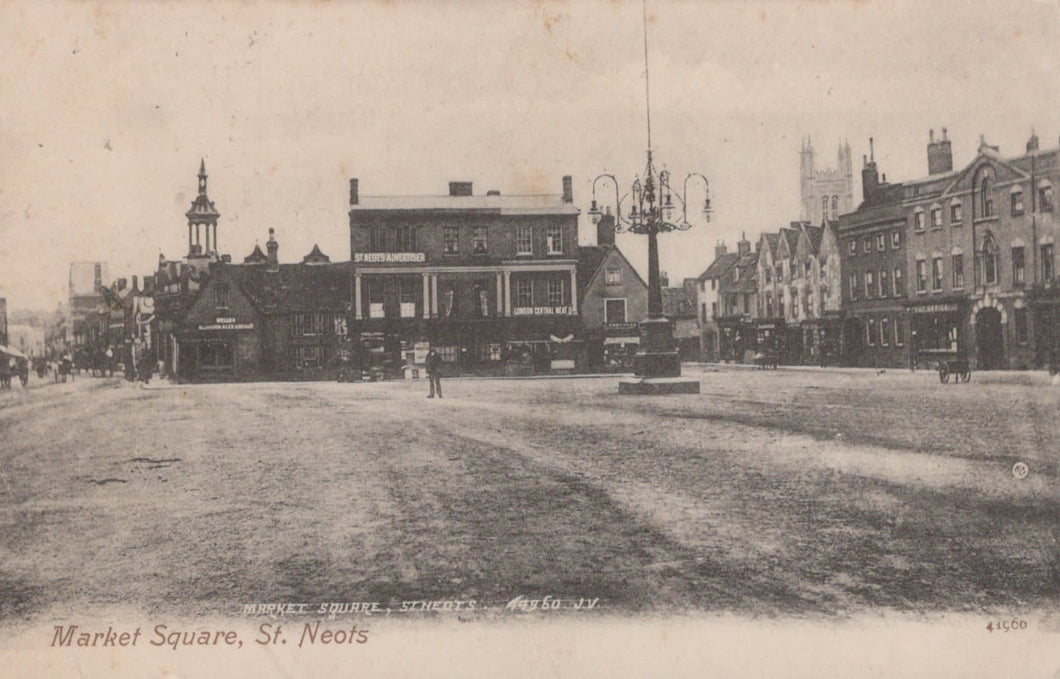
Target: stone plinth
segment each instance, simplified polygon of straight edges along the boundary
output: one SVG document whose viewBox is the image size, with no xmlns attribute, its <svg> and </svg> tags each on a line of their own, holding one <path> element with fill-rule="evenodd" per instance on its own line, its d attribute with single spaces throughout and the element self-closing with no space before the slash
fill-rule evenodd
<svg viewBox="0 0 1060 679">
<path fill-rule="evenodd" d="M 680 377 L 664 377 L 660 378 L 634 377 L 621 379 L 619 383 L 619 394 L 638 395 L 696 394 L 700 394 L 700 384 L 698 380 Z"/>
</svg>

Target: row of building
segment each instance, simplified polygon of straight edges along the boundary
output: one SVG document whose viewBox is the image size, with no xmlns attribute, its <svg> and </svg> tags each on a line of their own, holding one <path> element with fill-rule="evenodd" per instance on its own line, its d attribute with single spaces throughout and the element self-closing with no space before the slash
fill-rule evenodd
<svg viewBox="0 0 1060 679">
<path fill-rule="evenodd" d="M 863 160 L 861 203 L 847 211 L 842 208 L 851 186 L 849 146 L 841 147 L 837 171 L 815 171 L 811 146 L 803 144 L 803 218 L 773 233 L 762 233 L 752 251 L 750 241 L 741 240 L 734 254 L 719 245 L 714 260 L 698 279 L 697 292 L 702 353 L 709 360 L 748 361 L 756 353 L 774 353 L 784 362 L 883 367 L 929 364 L 948 357 L 967 357 L 976 369 L 1022 369 L 1055 366 L 1060 348 L 1060 281 L 1057 277 L 1054 244 L 1060 230 L 1053 189 L 1060 183 L 1060 149 L 1042 150 L 1033 132 L 1022 154 L 1007 157 L 981 138 L 974 159 L 955 170 L 951 143 L 944 127 L 939 138 L 929 133 L 926 177 L 891 183 L 878 170 L 872 145 Z"/>
<path fill-rule="evenodd" d="M 251 379 L 329 375 L 351 365 L 393 374 L 418 370 L 428 347 L 436 348 L 452 372 L 513 375 L 576 371 L 628 370 L 640 340 L 638 324 L 646 317 L 648 287 L 615 244 L 613 218 L 606 214 L 597 226 L 597 245 L 580 246 L 571 177 L 563 177 L 561 193 L 550 195 L 475 194 L 471 182 L 450 182 L 448 194 L 429 196 L 367 196 L 355 178 L 349 184 L 349 258 L 335 263 L 316 246 L 297 263 L 280 263 L 276 234 L 270 229 L 265 251 L 257 247 L 239 262 L 219 253 L 218 210 L 208 196 L 205 164 L 200 165 L 198 195 L 186 214 L 188 250 L 178 261 L 161 257 L 154 273 L 102 287 L 100 266 L 93 271 L 98 297 L 79 301 L 72 340 L 78 352 L 99 362 L 107 351 L 130 366 L 149 355 L 165 372 L 187 379 Z M 1042 150 L 1033 134 L 1022 154 L 1008 158 L 982 140 L 972 161 L 956 170 L 946 129 L 929 135 L 926 177 L 892 184 L 879 173 L 871 144 L 863 159 L 861 203 L 855 204 L 851 149 L 841 143 L 835 169 L 817 169 L 810 140 L 803 141 L 800 166 L 801 218 L 751 241 L 743 236 L 732 253 L 720 243 L 702 274 L 663 291 L 664 308 L 684 360 L 750 362 L 758 354 L 772 354 L 779 362 L 882 367 L 921 364 L 953 356 L 968 357 L 976 369 L 1054 366 L 1060 343 L 1060 298 L 1053 251 L 1057 227 L 1053 191 L 1060 178 L 1060 149 Z"/>
<path fill-rule="evenodd" d="M 474 194 L 471 182 L 450 182 L 448 194 L 437 196 L 364 196 L 356 179 L 350 179 L 349 210 L 350 258 L 336 263 L 316 246 L 297 263 L 280 263 L 277 235 L 271 228 L 264 253 L 257 245 L 240 263 L 218 253 L 218 213 L 207 192 L 205 165 L 200 165 L 198 195 L 187 213 L 188 253 L 177 261 L 160 256 L 156 271 L 139 281 L 121 279 L 99 290 L 102 300 L 75 325 L 74 350 L 97 364 L 112 355 L 117 362 L 136 365 L 148 354 L 165 372 L 187 380 L 231 380 L 327 376 L 349 368 L 395 374 L 419 370 L 428 347 L 436 348 L 451 372 L 508 375 L 594 370 L 628 370 L 639 341 L 638 322 L 645 319 L 648 287 L 615 244 L 613 226 L 601 223 L 596 246 L 578 245 L 578 214 L 570 177 L 562 178 L 562 193 L 551 195 Z"/>
</svg>

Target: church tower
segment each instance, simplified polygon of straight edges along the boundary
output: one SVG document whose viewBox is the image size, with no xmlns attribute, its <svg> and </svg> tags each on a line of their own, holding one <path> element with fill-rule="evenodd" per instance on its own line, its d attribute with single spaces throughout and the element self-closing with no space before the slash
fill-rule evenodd
<svg viewBox="0 0 1060 679">
<path fill-rule="evenodd" d="M 217 224 L 219 216 L 213 202 L 207 197 L 207 175 L 205 169 L 204 159 L 202 159 L 198 176 L 198 194 L 186 215 L 188 222 L 188 258 L 201 258 L 216 259 L 218 250 L 217 231 Z M 205 230 L 205 244 L 201 238 Z"/>
<path fill-rule="evenodd" d="M 807 136 L 803 141 L 800 152 L 800 221 L 820 224 L 824 221 L 837 219 L 838 215 L 854 211 L 852 159 L 849 142 L 839 142 L 836 167 L 818 170 L 815 165 L 814 151 L 811 138 Z"/>
</svg>

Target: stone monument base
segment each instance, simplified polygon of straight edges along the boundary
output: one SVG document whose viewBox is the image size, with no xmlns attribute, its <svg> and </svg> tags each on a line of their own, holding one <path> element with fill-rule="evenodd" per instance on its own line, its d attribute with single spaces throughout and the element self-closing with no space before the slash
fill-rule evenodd
<svg viewBox="0 0 1060 679">
<path fill-rule="evenodd" d="M 619 383 L 619 394 L 640 395 L 694 394 L 700 394 L 700 384 L 698 380 L 680 377 L 663 377 L 655 378 L 633 377 L 621 379 Z"/>
</svg>

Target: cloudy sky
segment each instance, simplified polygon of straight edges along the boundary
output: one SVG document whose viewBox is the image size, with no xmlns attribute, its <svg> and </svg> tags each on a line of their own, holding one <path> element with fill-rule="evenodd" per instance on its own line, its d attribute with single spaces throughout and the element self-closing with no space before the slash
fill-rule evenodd
<svg viewBox="0 0 1060 679">
<path fill-rule="evenodd" d="M 482 2 L 63 2 L 13 1 L 0 4 L 0 244 L 0 292 L 12 307 L 52 307 L 65 296 L 70 261 L 106 259 L 112 276 L 149 273 L 161 252 L 172 259 L 186 252 L 185 210 L 194 196 L 199 159 L 206 157 L 210 195 L 220 211 L 220 248 L 239 261 L 275 227 L 282 261 L 297 261 L 316 243 L 335 260 L 348 259 L 347 185 L 356 175 L 364 195 L 444 193 L 450 180 L 473 180 L 476 192 L 559 193 L 563 174 L 573 174 L 576 204 L 588 210 L 593 177 L 607 170 L 628 183 L 642 170 L 646 145 L 642 13 L 640 0 Z M 801 137 L 812 134 L 820 165 L 833 165 L 839 139 L 850 139 L 858 170 L 870 136 L 875 137 L 876 159 L 892 181 L 925 175 L 928 129 L 948 127 L 958 166 L 972 160 L 981 133 L 1004 154 L 1021 151 L 1034 126 L 1045 148 L 1056 147 L 1060 130 L 1057 46 L 1060 42 L 1060 1 L 961 2 L 781 1 L 757 3 L 648 1 L 653 143 L 657 156 L 678 178 L 693 169 L 710 177 L 717 216 L 712 223 L 662 239 L 662 266 L 674 278 L 697 274 L 711 262 L 714 242 L 775 229 L 798 217 L 798 151 Z M 643 270 L 643 237 L 621 236 L 619 243 Z M 594 233 L 584 218 L 581 240 L 592 243 Z"/>
</svg>

